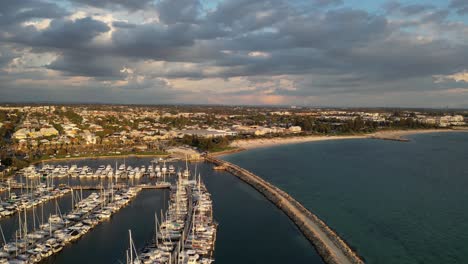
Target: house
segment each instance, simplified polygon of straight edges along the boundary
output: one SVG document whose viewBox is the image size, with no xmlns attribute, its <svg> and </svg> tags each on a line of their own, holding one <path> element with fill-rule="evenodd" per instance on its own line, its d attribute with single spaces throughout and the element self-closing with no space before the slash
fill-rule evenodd
<svg viewBox="0 0 468 264">
<path fill-rule="evenodd" d="M 201 129 L 197 129 L 199 130 L 180 130 L 179 132 L 179 136 L 182 137 L 186 135 L 197 136 L 207 138 L 221 137 L 229 135 L 232 135 L 232 132 L 229 132 L 221 130 Z"/>
<path fill-rule="evenodd" d="M 13 135 L 12 137 L 15 139 L 19 140 L 24 139 L 26 139 L 28 136 L 30 132 L 30 130 L 25 128 L 24 128 L 17 130 Z"/>
<path fill-rule="evenodd" d="M 96 144 L 97 142 L 97 136 L 89 131 L 90 130 L 84 130 L 82 134 L 81 134 L 87 145 L 92 144 Z"/>
<path fill-rule="evenodd" d="M 46 137 L 53 136 L 57 136 L 59 134 L 58 130 L 54 129 L 56 128 L 50 127 L 48 128 L 41 128 L 40 131 L 39 131 L 42 136 Z"/>
<path fill-rule="evenodd" d="M 288 130 L 293 133 L 298 133 L 302 131 L 301 127 L 299 126 L 290 126 Z"/>
</svg>

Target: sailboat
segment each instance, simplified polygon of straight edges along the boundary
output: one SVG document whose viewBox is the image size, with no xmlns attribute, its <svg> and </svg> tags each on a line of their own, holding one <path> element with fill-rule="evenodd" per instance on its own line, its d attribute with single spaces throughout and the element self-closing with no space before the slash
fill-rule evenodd
<svg viewBox="0 0 468 264">
<path fill-rule="evenodd" d="M 132 238 L 131 230 L 127 230 L 129 231 L 129 248 L 127 251 L 127 259 L 126 263 L 129 264 L 142 264 L 142 263 L 139 258 Z"/>
</svg>

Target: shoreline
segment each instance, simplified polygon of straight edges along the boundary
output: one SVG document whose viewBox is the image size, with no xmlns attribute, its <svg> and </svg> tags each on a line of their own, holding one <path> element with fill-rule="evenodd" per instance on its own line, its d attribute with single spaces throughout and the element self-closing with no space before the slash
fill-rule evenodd
<svg viewBox="0 0 468 264">
<path fill-rule="evenodd" d="M 388 140 L 406 142 L 410 140 L 404 136 L 419 134 L 436 133 L 459 132 L 468 132 L 467 128 L 462 129 L 426 129 L 404 130 L 387 130 L 358 135 L 325 136 L 316 135 L 306 136 L 301 136 L 286 138 L 265 138 L 236 140 L 229 145 L 237 149 L 224 153 L 210 153 L 214 156 L 220 156 L 242 151 L 260 148 L 265 148 L 274 146 L 312 142 L 319 141 L 336 140 L 359 139 L 371 139 Z"/>
</svg>

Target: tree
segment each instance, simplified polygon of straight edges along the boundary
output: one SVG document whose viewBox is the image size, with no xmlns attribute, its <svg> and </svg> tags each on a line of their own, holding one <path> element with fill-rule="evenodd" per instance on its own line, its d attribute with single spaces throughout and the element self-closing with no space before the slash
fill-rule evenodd
<svg viewBox="0 0 468 264">
<path fill-rule="evenodd" d="M 53 123 L 53 126 L 59 133 L 61 136 L 64 132 L 64 130 L 61 124 L 55 123 Z"/>
</svg>

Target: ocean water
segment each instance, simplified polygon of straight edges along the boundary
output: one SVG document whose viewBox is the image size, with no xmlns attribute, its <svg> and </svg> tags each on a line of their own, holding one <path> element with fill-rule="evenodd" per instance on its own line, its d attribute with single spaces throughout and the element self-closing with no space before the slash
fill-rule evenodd
<svg viewBox="0 0 468 264">
<path fill-rule="evenodd" d="M 344 238 L 365 259 L 366 263 L 412 263 L 468 263 L 468 133 L 434 133 L 410 136 L 412 142 L 400 142 L 365 139 L 328 141 L 279 146 L 252 150 L 223 157 L 224 159 L 239 165 L 255 173 L 286 191 L 326 222 Z"/>
<path fill-rule="evenodd" d="M 249 264 L 260 263 L 300 263 L 323 264 L 322 260 L 313 247 L 286 215 L 255 190 L 234 176 L 225 172 L 214 171 L 211 164 L 205 163 L 191 163 L 190 167 L 192 172 L 200 173 L 208 189 L 212 195 L 214 210 L 214 217 L 219 224 L 215 252 L 216 263 L 226 264 L 243 263 Z M 152 239 L 154 232 L 154 213 L 165 209 L 168 201 L 168 191 L 158 190 L 143 190 L 129 205 L 118 212 L 107 222 L 101 224 L 74 243 L 65 247 L 63 251 L 48 259 L 47 263 L 125 263 L 125 251 L 128 247 L 128 230 L 132 229 L 132 235 L 137 248 L 141 248 Z M 69 162 L 61 162 L 55 164 L 69 165 L 76 164 L 80 166 L 87 165 L 95 169 L 100 165 L 122 163 L 123 159 L 92 159 Z M 17 218 L 9 218 L 0 223 L 10 236 L 17 228 Z M 130 158 L 125 161 L 127 165 L 150 165 L 151 158 Z M 62 212 L 68 211 L 71 203 L 69 195 L 59 200 Z M 87 185 L 99 183 L 100 180 L 89 179 L 82 182 Z M 64 178 L 59 182 L 78 184 L 77 180 Z M 184 161 L 174 163 L 175 169 L 185 167 Z M 47 204 L 47 212 L 54 209 L 54 204 Z M 144 183 L 147 179 L 141 179 Z"/>
</svg>

